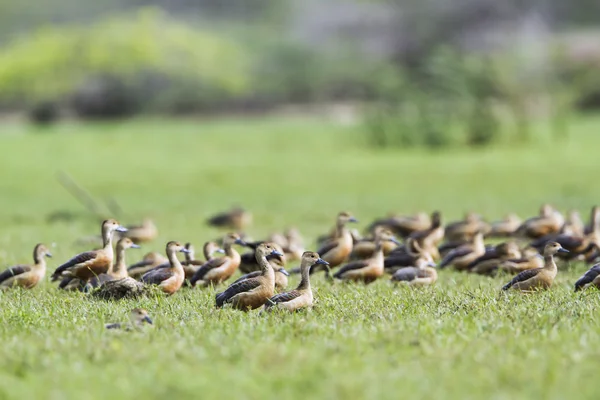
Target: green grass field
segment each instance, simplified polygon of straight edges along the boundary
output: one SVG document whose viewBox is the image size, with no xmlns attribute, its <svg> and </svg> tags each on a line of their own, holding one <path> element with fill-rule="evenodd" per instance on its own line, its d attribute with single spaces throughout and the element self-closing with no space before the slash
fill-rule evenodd
<svg viewBox="0 0 600 400">
<path fill-rule="evenodd" d="M 549 292 L 525 296 L 514 293 L 498 296 L 506 277 L 493 279 L 443 271 L 435 287 L 417 291 L 394 287 L 385 279 L 370 285 L 329 285 L 320 275 L 313 279 L 317 304 L 311 312 L 269 315 L 214 309 L 214 290 L 183 290 L 171 297 L 157 297 L 113 303 L 89 299 L 84 294 L 59 292 L 49 281 L 32 290 L 0 292 L 0 398 L 226 398 L 249 399 L 283 398 L 564 399 L 597 399 L 600 391 L 596 382 L 600 352 L 599 292 L 572 293 L 572 284 L 587 266 L 573 265 L 559 272 L 555 287 Z M 239 203 L 254 212 L 255 225 L 248 232 L 257 238 L 293 224 L 309 239 L 329 229 L 338 210 L 350 210 L 365 226 L 371 219 L 389 213 L 441 210 L 446 222 L 474 209 L 492 221 L 513 210 L 523 217 L 535 214 L 541 202 L 550 202 L 563 211 L 578 207 L 586 217 L 591 206 L 600 203 L 600 186 L 597 182 L 600 119 L 590 117 L 573 120 L 569 139 L 559 143 L 546 139 L 520 147 L 503 144 L 488 150 L 451 150 L 441 153 L 368 149 L 356 128 L 343 128 L 315 118 L 285 118 L 212 120 L 133 120 L 117 124 L 64 124 L 43 132 L 17 123 L 0 126 L 0 266 L 28 262 L 36 242 L 55 243 L 49 271 L 85 247 L 75 243 L 78 238 L 99 233 L 99 223 L 56 182 L 55 173 L 64 169 L 99 199 L 115 198 L 124 210 L 123 224 L 137 223 L 145 215 L 156 219 L 161 238 L 142 249 L 128 251 L 129 263 L 151 250 L 162 251 L 167 240 L 191 241 L 198 246 L 220 233 L 203 225 L 206 216 Z M 103 323 L 125 320 L 128 310 L 139 305 L 149 310 L 156 327 L 146 332 L 105 332 Z M 49 222 L 50 215 L 69 212 L 72 220 Z"/>
</svg>

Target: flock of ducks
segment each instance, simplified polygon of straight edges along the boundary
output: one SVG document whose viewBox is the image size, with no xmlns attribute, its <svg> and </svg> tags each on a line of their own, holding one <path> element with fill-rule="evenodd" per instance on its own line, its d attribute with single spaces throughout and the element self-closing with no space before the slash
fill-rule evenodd
<svg viewBox="0 0 600 400">
<path fill-rule="evenodd" d="M 523 220 L 511 213 L 500 221 L 489 223 L 476 214 L 468 213 L 463 220 L 443 225 L 441 212 L 435 211 L 431 215 L 420 213 L 410 216 L 391 216 L 373 221 L 368 227 L 364 236 L 348 226 L 359 221 L 348 212 L 339 212 L 332 230 L 317 238 L 318 252 L 305 250 L 301 235 L 294 229 L 272 235 L 264 241 L 252 241 L 243 232 L 252 221 L 251 213 L 239 208 L 213 216 L 206 223 L 232 231 L 215 241 L 207 241 L 203 247 L 203 258 L 197 259 L 192 244 L 171 241 L 166 244 L 165 255 L 154 252 L 147 253 L 140 262 L 127 266 L 126 251 L 156 238 L 159 231 L 150 219 L 138 226 L 126 228 L 114 219 L 104 220 L 101 226 L 102 247 L 76 255 L 56 268 L 50 277 L 63 290 L 79 290 L 104 299 L 116 299 L 139 296 L 153 287 L 170 296 L 184 288 L 219 287 L 229 281 L 239 270 L 244 274 L 216 295 L 215 304 L 218 309 L 226 306 L 245 311 L 261 308 L 266 312 L 278 309 L 293 311 L 311 307 L 314 301 L 310 276 L 322 270 L 329 281 L 349 281 L 369 284 L 389 274 L 391 282 L 412 287 L 430 286 L 438 280 L 438 270 L 450 267 L 458 271 L 491 276 L 502 274 L 515 275 L 501 290 L 515 289 L 524 292 L 550 289 L 557 275 L 557 260 L 581 260 L 591 263 L 600 258 L 600 208 L 593 207 L 588 225 L 584 224 L 578 212 L 572 210 L 566 217 L 552 206 L 544 204 L 536 216 Z M 46 258 L 52 256 L 45 244 L 36 244 L 33 254 L 33 264 L 12 266 L 0 274 L 0 289 L 19 287 L 31 289 L 43 280 L 46 273 Z M 575 284 L 575 291 L 591 287 L 600 288 L 600 263 L 587 271 Z M 107 328 L 134 327 L 153 322 L 144 309 L 133 309 L 130 324 L 108 324 Z M 287 291 L 289 273 L 300 274 L 300 282 L 294 290 Z M 286 264 L 299 260 L 300 266 L 286 271 Z M 249 249 L 240 255 L 235 246 Z M 494 244 L 486 244 L 486 239 L 494 239 Z M 116 251 L 112 246 L 117 235 Z M 178 252 L 185 255 L 183 260 L 179 259 Z"/>
</svg>

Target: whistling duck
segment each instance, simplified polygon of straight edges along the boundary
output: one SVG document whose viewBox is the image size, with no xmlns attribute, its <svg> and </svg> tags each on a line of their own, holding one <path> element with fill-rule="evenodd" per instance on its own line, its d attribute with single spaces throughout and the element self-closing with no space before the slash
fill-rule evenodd
<svg viewBox="0 0 600 400">
<path fill-rule="evenodd" d="M 157 252 L 151 252 L 146 254 L 140 262 L 131 265 L 128 269 L 128 275 L 135 279 L 139 279 L 147 272 L 155 268 L 160 265 L 168 264 L 168 259 L 163 255 Z"/>
<path fill-rule="evenodd" d="M 345 262 L 352 250 L 354 241 L 352 236 L 346 225 L 349 223 L 354 223 L 359 221 L 348 212 L 340 212 L 337 217 L 336 224 L 335 239 L 333 239 L 324 244 L 316 253 L 320 254 L 322 259 L 328 262 L 328 264 L 319 264 L 326 268 L 326 276 L 329 277 L 330 268 L 333 268 Z M 317 267 L 311 269 L 311 273 L 317 272 Z"/>
<path fill-rule="evenodd" d="M 436 267 L 435 263 L 426 261 L 422 259 L 418 259 L 415 267 L 408 267 L 397 270 L 391 277 L 391 281 L 404 283 L 410 286 L 418 287 L 431 285 L 437 281 L 437 272 L 435 268 Z"/>
<path fill-rule="evenodd" d="M 211 241 L 204 243 L 203 250 L 204 260 L 195 259 L 195 253 L 193 245 L 190 243 L 186 243 L 185 247 L 189 252 L 185 254 L 185 260 L 181 262 L 184 269 L 186 279 L 191 280 L 193 276 L 201 266 L 209 262 L 215 258 L 213 255 L 215 253 L 225 253 L 225 251 L 219 247 L 218 243 Z"/>
<path fill-rule="evenodd" d="M 274 294 L 275 277 L 273 269 L 267 258 L 268 255 L 283 255 L 275 248 L 274 244 L 266 242 L 259 245 L 256 250 L 256 257 L 258 262 L 261 267 L 261 272 L 260 276 L 248 279 L 232 284 L 223 292 L 216 295 L 216 306 L 221 309 L 226 303 L 230 304 L 235 308 L 245 311 L 258 308 L 264 305 Z"/>
<path fill-rule="evenodd" d="M 384 259 L 384 268 L 386 272 L 394 274 L 393 273 L 400 268 L 410 267 L 417 264 L 418 260 L 422 260 L 426 263 L 429 262 L 433 263 L 433 257 L 427 252 L 422 249 L 418 243 L 409 237 L 406 240 L 404 246 L 399 247 Z"/>
<path fill-rule="evenodd" d="M 466 270 L 470 264 L 485 253 L 485 246 L 483 238 L 483 231 L 478 231 L 475 235 L 472 243 L 466 244 L 458 247 L 450 251 L 442 260 L 440 264 L 440 268 L 444 268 L 449 265 L 453 265 L 458 270 Z"/>
<path fill-rule="evenodd" d="M 229 279 L 236 271 L 240 264 L 241 258 L 239 254 L 232 246 L 236 244 L 244 246 L 245 242 L 241 240 L 237 233 L 230 233 L 224 237 L 222 246 L 225 253 L 224 257 L 214 258 L 202 265 L 194 274 L 190 281 L 192 286 L 200 285 L 205 287 L 211 285 L 217 285 Z"/>
<path fill-rule="evenodd" d="M 522 221 L 517 215 L 513 213 L 508 213 L 503 220 L 491 223 L 491 228 L 489 232 L 486 236 L 493 237 L 508 237 L 513 235 L 521 225 Z"/>
<path fill-rule="evenodd" d="M 283 233 L 275 233 L 270 236 L 267 241 L 279 245 L 283 251 L 285 256 L 286 260 L 300 260 L 304 251 L 303 241 L 301 236 L 298 230 L 294 228 L 290 228 Z"/>
<path fill-rule="evenodd" d="M 374 221 L 369 227 L 370 232 L 375 233 L 375 230 L 379 227 L 385 228 L 391 231 L 396 235 L 403 238 L 410 236 L 414 232 L 423 231 L 429 229 L 431 225 L 431 221 L 429 217 L 426 213 L 420 212 L 413 216 L 397 216 L 393 215 L 387 218 Z"/>
<path fill-rule="evenodd" d="M 46 270 L 46 262 L 45 257 L 53 257 L 44 244 L 37 244 L 33 251 L 33 255 L 34 263 L 31 265 L 18 265 L 10 267 L 0 274 L 0 289 L 6 289 L 12 287 L 20 287 L 30 289 L 34 287 L 44 278 Z"/>
<path fill-rule="evenodd" d="M 207 220 L 207 224 L 213 226 L 237 231 L 241 231 L 252 223 L 252 214 L 240 207 L 236 207 L 226 212 L 219 213 L 211 217 Z"/>
<path fill-rule="evenodd" d="M 348 281 L 361 281 L 365 283 L 371 283 L 384 274 L 384 263 L 383 246 L 384 242 L 389 241 L 395 242 L 399 244 L 391 232 L 385 229 L 383 229 L 378 232 L 376 239 L 376 248 L 373 257 L 369 259 L 351 262 L 347 264 L 334 274 L 335 278 Z"/>
<path fill-rule="evenodd" d="M 261 241 L 258 241 L 256 242 L 245 242 L 245 246 L 253 250 L 241 255 L 241 260 L 239 270 L 244 273 L 249 273 L 262 270 L 257 261 L 255 253 L 256 248 L 261 244 L 265 242 Z M 266 258 L 271 262 L 271 264 L 274 269 L 278 269 L 275 267 L 283 267 L 286 265 L 287 261 L 283 248 L 279 244 L 272 242 L 268 242 L 274 245 L 276 250 L 283 255 L 281 256 L 275 256 L 271 255 Z"/>
<path fill-rule="evenodd" d="M 581 218 L 579 211 L 575 210 L 571 210 L 568 214 L 567 218 L 561 230 L 561 233 L 572 236 L 577 236 L 582 237 L 585 233 L 585 226 Z"/>
<path fill-rule="evenodd" d="M 480 215 L 470 212 L 465 215 L 464 220 L 450 223 L 445 227 L 445 236 L 448 241 L 472 241 L 477 232 L 487 233 L 490 229 L 489 224 L 482 219 Z"/>
<path fill-rule="evenodd" d="M 69 276 L 78 278 L 85 282 L 93 277 L 107 272 L 112 265 L 113 261 L 114 253 L 112 245 L 112 236 L 113 232 L 125 232 L 126 228 L 122 227 L 117 221 L 113 219 L 103 221 L 101 229 L 103 241 L 103 248 L 99 250 L 90 251 L 79 254 L 57 268 L 53 274 L 51 279 L 56 280 L 63 276 Z"/>
<path fill-rule="evenodd" d="M 286 289 L 288 285 L 288 278 L 289 274 L 282 265 L 279 265 L 275 260 L 281 257 L 268 256 L 267 258 L 275 272 L 275 290 L 280 291 Z M 233 282 L 234 283 L 244 280 L 256 277 L 261 275 L 262 271 L 254 271 L 243 275 Z"/>
<path fill-rule="evenodd" d="M 559 233 L 564 224 L 564 218 L 562 214 L 547 204 L 544 204 L 540 210 L 540 215 L 536 217 L 530 218 L 523 222 L 516 232 L 517 235 L 528 237 L 532 239 L 536 239 L 551 234 Z"/>
<path fill-rule="evenodd" d="M 510 240 L 509 242 L 501 243 L 489 249 L 486 249 L 485 253 L 472 262 L 467 268 L 470 272 L 485 275 L 495 274 L 499 265 L 502 261 L 510 259 L 519 259 L 521 256 L 521 252 L 516 242 Z"/>
<path fill-rule="evenodd" d="M 593 286 L 600 290 L 600 264 L 596 264 L 589 269 L 586 273 L 577 280 L 574 286 L 576 291 L 588 288 Z"/>
<path fill-rule="evenodd" d="M 326 264 L 327 262 L 320 258 L 318 253 L 308 251 L 303 253 L 301 260 L 301 280 L 296 289 L 288 292 L 278 294 L 270 298 L 265 304 L 265 309 L 270 311 L 276 309 L 284 309 L 290 311 L 294 311 L 313 306 L 313 295 L 310 283 L 310 269 L 313 265 Z"/>
<path fill-rule="evenodd" d="M 141 225 L 126 226 L 127 231 L 119 234 L 120 237 L 126 237 L 131 239 L 136 244 L 144 242 L 148 242 L 154 240 L 158 235 L 158 230 L 156 226 L 152 220 L 148 218 L 144 218 Z"/>
<path fill-rule="evenodd" d="M 116 323 L 106 324 L 105 327 L 107 329 L 118 329 L 131 330 L 135 328 L 137 329 L 141 329 L 145 323 L 152 325 L 153 322 L 146 310 L 138 308 L 132 309 L 129 315 L 130 319 L 130 323 Z"/>
<path fill-rule="evenodd" d="M 546 289 L 550 288 L 557 274 L 557 267 L 554 258 L 554 254 L 561 252 L 568 252 L 568 250 L 562 248 L 560 244 L 556 242 L 551 242 L 546 245 L 544 249 L 544 266 L 541 268 L 526 270 L 521 272 L 501 289 L 505 291 L 511 288 L 517 289 L 525 292 L 540 289 Z"/>
<path fill-rule="evenodd" d="M 434 211 L 431 216 L 431 223 L 428 229 L 414 232 L 408 237 L 411 239 L 422 249 L 430 254 L 435 259 L 440 259 L 440 254 L 437 247 L 444 238 L 445 236 L 445 229 L 442 224 L 441 213 L 438 211 Z"/>
<path fill-rule="evenodd" d="M 152 285 L 158 285 L 163 292 L 170 295 L 174 293 L 180 289 L 183 283 L 185 276 L 181 263 L 177 257 L 176 253 L 179 252 L 187 253 L 188 251 L 185 247 L 178 242 L 174 241 L 169 241 L 166 246 L 166 254 L 170 264 L 170 266 L 166 268 L 156 268 L 148 272 L 142 276 L 141 281 L 144 283 Z"/>
<path fill-rule="evenodd" d="M 141 248 L 133 240 L 127 237 L 123 237 L 117 242 L 116 249 L 116 260 L 113 266 L 110 267 L 106 274 L 102 274 L 92 278 L 88 284 L 93 288 L 97 287 L 108 281 L 122 279 L 128 277 L 127 268 L 125 258 L 125 251 L 130 248 Z"/>
<path fill-rule="evenodd" d="M 376 248 L 375 239 L 379 231 L 384 230 L 382 226 L 376 228 L 375 232 L 375 236 L 371 239 L 363 239 L 354 244 L 350 257 L 351 260 L 364 259 L 372 257 L 374 253 Z M 384 256 L 388 256 L 394 249 L 398 247 L 397 243 L 390 241 L 386 241 L 383 245 L 383 252 Z"/>
<path fill-rule="evenodd" d="M 573 259 L 592 251 L 597 248 L 597 245 L 589 238 L 585 236 L 572 236 L 564 234 L 551 234 L 538 239 L 530 243 L 529 246 L 538 250 L 541 255 L 546 244 L 550 242 L 557 242 L 564 248 L 569 251 L 567 254 L 560 257 L 566 259 Z"/>
<path fill-rule="evenodd" d="M 524 253 L 522 257 L 517 259 L 510 259 L 502 261 L 498 264 L 498 270 L 503 271 L 510 274 L 516 274 L 526 270 L 539 268 L 543 267 L 544 263 L 544 258 L 536 252 L 534 253 L 526 254 Z"/>
</svg>

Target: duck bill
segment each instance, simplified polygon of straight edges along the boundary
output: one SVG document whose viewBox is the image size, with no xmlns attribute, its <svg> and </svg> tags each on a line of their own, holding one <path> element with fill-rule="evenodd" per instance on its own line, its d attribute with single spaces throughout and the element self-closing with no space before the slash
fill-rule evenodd
<svg viewBox="0 0 600 400">
<path fill-rule="evenodd" d="M 290 276 L 289 272 L 283 268 L 282 268 L 278 271 L 281 273 L 286 276 Z"/>
<path fill-rule="evenodd" d="M 135 244 L 130 244 L 132 245 L 129 247 L 134 248 L 138 249 L 142 247 L 141 246 L 137 244 L 133 243 Z"/>
<path fill-rule="evenodd" d="M 190 254 L 191 252 L 190 250 L 185 248 L 181 248 L 179 251 L 184 253 L 186 254 Z"/>
<path fill-rule="evenodd" d="M 270 255 L 273 256 L 278 256 L 283 257 L 284 255 L 280 252 L 276 250 L 273 250 Z"/>
<path fill-rule="evenodd" d="M 247 246 L 248 244 L 244 241 L 241 239 L 236 239 L 234 243 L 241 246 Z"/>
<path fill-rule="evenodd" d="M 563 253 L 569 253 L 569 251 L 561 247 L 562 248 L 558 249 L 558 252 Z"/>
<path fill-rule="evenodd" d="M 357 223 L 359 222 L 358 219 L 357 219 L 354 217 L 350 217 L 348 220 L 348 222 L 353 223 Z"/>
<path fill-rule="evenodd" d="M 118 226 L 115 230 L 118 232 L 127 232 L 128 230 L 128 229 L 122 226 Z"/>
<path fill-rule="evenodd" d="M 143 322 L 144 321 L 147 323 L 152 325 L 153 323 L 152 319 L 148 316 L 146 316 L 143 318 Z"/>
<path fill-rule="evenodd" d="M 219 248 L 215 250 L 216 253 L 225 254 L 225 250 L 221 248 Z"/>
<path fill-rule="evenodd" d="M 402 244 L 401 242 L 394 238 L 388 240 L 395 244 L 399 246 L 403 245 Z"/>
<path fill-rule="evenodd" d="M 52 258 L 52 254 L 50 252 L 46 252 L 45 255 L 47 257 Z"/>
<path fill-rule="evenodd" d="M 319 258 L 315 263 L 315 265 L 325 265 L 325 266 L 329 265 L 329 263 L 321 258 Z"/>
</svg>

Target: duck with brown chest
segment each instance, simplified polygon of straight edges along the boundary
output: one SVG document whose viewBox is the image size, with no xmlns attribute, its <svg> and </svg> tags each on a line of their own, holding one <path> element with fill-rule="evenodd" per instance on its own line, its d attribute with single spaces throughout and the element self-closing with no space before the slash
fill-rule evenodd
<svg viewBox="0 0 600 400">
<path fill-rule="evenodd" d="M 216 305 L 219 309 L 226 304 L 230 304 L 235 308 L 241 310 L 246 311 L 258 308 L 264 305 L 274 294 L 275 277 L 273 268 L 267 259 L 267 255 L 282 255 L 275 247 L 273 243 L 262 243 L 257 247 L 256 252 L 257 261 L 261 267 L 261 273 L 259 276 L 235 283 L 231 285 L 223 292 L 216 295 Z"/>
<path fill-rule="evenodd" d="M 482 231 L 478 231 L 473 238 L 473 242 L 459 246 L 449 252 L 442 260 L 440 264 L 440 268 L 444 268 L 449 265 L 453 265 L 457 270 L 462 271 L 468 269 L 469 265 L 483 255 L 484 255 L 486 250 Z"/>
<path fill-rule="evenodd" d="M 172 294 L 178 291 L 181 287 L 185 278 L 185 274 L 181 263 L 177 257 L 177 252 L 182 252 L 186 253 L 188 251 L 181 243 L 174 241 L 169 241 L 166 246 L 166 254 L 170 264 L 168 268 L 156 268 L 148 272 L 142 276 L 141 282 L 152 285 L 158 285 L 163 292 L 167 294 Z"/>
<path fill-rule="evenodd" d="M 559 252 L 568 252 L 559 243 L 551 242 L 546 245 L 544 249 L 544 266 L 541 268 L 526 270 L 517 275 L 507 284 L 501 290 L 515 289 L 526 292 L 543 289 L 547 289 L 551 287 L 557 274 L 557 267 L 554 259 L 554 255 Z"/>
<path fill-rule="evenodd" d="M 34 287 L 44 278 L 46 271 L 46 264 L 45 257 L 50 257 L 52 256 L 45 245 L 41 244 L 37 244 L 34 249 L 33 254 L 34 263 L 31 265 L 18 265 L 10 267 L 1 273 L 0 274 L 0 289 L 7 289 L 13 287 L 20 287 L 30 289 Z"/>
<path fill-rule="evenodd" d="M 346 225 L 349 223 L 355 223 L 359 221 L 347 212 L 340 212 L 337 217 L 336 223 L 335 238 L 322 246 L 317 253 L 320 254 L 322 259 L 327 261 L 328 265 L 320 265 L 311 269 L 311 274 L 321 269 L 318 267 L 324 267 L 326 271 L 326 275 L 328 278 L 330 269 L 340 265 L 347 260 L 352 250 L 354 242 L 352 235 Z"/>
<path fill-rule="evenodd" d="M 182 263 L 184 270 L 186 279 L 191 280 L 200 267 L 214 259 L 214 253 L 225 253 L 225 251 L 220 248 L 218 244 L 212 241 L 204 243 L 203 250 L 204 260 L 196 259 L 193 245 L 190 243 L 186 243 L 185 247 L 189 252 L 185 254 L 185 259 Z"/>
<path fill-rule="evenodd" d="M 334 274 L 334 277 L 341 280 L 352 281 L 361 281 L 365 283 L 370 283 L 384 275 L 384 257 L 383 250 L 384 242 L 391 241 L 400 244 L 389 230 L 379 230 L 376 240 L 376 246 L 374 254 L 371 259 L 355 261 L 347 264 Z"/>
<path fill-rule="evenodd" d="M 270 311 L 274 309 L 284 309 L 290 311 L 295 311 L 304 308 L 313 306 L 313 295 L 310 283 L 310 268 L 315 265 L 324 264 L 327 262 L 320 258 L 318 253 L 312 252 L 304 252 L 301 260 L 301 281 L 296 289 L 288 292 L 278 294 L 269 299 L 265 305 L 265 310 Z"/>
<path fill-rule="evenodd" d="M 56 280 L 64 276 L 69 276 L 81 279 L 84 283 L 93 277 L 106 273 L 113 263 L 114 253 L 112 245 L 112 238 L 113 232 L 125 232 L 126 228 L 122 227 L 115 219 L 104 220 L 101 227 L 103 242 L 103 248 L 98 250 L 90 251 L 79 254 L 68 261 L 56 269 L 52 276 L 52 280 Z"/>
<path fill-rule="evenodd" d="M 128 277 L 127 267 L 125 257 L 126 250 L 132 248 L 140 248 L 140 246 L 134 243 L 132 239 L 126 237 L 121 239 L 117 242 L 116 249 L 116 260 L 113 266 L 110 267 L 106 274 L 102 274 L 92 278 L 89 283 L 90 286 L 94 288 L 99 286 L 109 281 L 122 279 Z"/>
<path fill-rule="evenodd" d="M 239 253 L 233 247 L 234 244 L 245 245 L 237 233 L 228 233 L 223 240 L 223 248 L 225 255 L 219 258 L 214 258 L 207 262 L 198 269 L 190 280 L 191 286 L 199 286 L 206 287 L 212 285 L 217 285 L 227 280 L 235 273 L 239 266 L 241 259 Z"/>
</svg>

